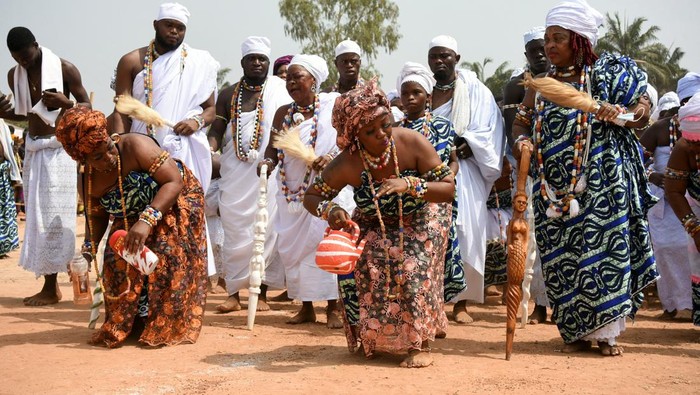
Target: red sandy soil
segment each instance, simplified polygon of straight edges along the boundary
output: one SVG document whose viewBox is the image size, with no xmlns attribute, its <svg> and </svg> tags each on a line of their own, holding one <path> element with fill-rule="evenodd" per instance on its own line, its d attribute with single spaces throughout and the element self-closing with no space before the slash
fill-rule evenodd
<svg viewBox="0 0 700 395">
<path fill-rule="evenodd" d="M 254 330 L 246 330 L 246 310 L 220 316 L 213 308 L 226 299 L 224 294 L 209 295 L 203 330 L 197 344 L 145 350 L 132 340 L 116 350 L 87 345 L 91 332 L 87 327 L 89 308 L 72 304 L 72 289 L 67 274 L 58 275 L 64 300 L 55 305 L 44 307 L 25 307 L 21 299 L 38 291 L 43 281 L 18 267 L 18 249 L 0 261 L 0 276 L 3 280 L 0 290 L 0 394 L 150 394 L 173 393 L 202 394 L 253 393 L 371 393 L 394 394 L 415 393 L 438 394 L 493 393 L 619 393 L 624 394 L 653 393 L 700 394 L 700 331 L 688 321 L 661 321 L 655 318 L 662 312 L 657 302 L 641 312 L 619 340 L 626 350 L 623 357 L 602 357 L 595 351 L 575 355 L 559 353 L 562 343 L 554 325 L 542 324 L 517 330 L 512 361 L 505 361 L 505 308 L 496 301 L 470 308 L 476 321 L 466 326 L 450 324 L 447 338 L 433 343 L 434 365 L 423 369 L 398 368 L 402 357 L 387 355 L 368 361 L 361 355 L 348 353 L 343 331 L 326 329 L 323 303 L 316 306 L 317 323 L 293 326 L 284 323 L 301 305 L 291 303 L 271 303 L 272 311 L 258 313 Z M 244 307 L 248 300 L 243 292 Z"/>
</svg>

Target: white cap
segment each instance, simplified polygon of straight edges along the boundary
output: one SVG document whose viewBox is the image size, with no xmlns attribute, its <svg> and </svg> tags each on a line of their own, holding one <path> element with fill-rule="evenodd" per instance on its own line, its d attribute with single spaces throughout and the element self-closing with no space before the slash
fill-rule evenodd
<svg viewBox="0 0 700 395">
<path fill-rule="evenodd" d="M 453 37 L 445 35 L 441 35 L 432 39 L 429 46 L 429 50 L 435 47 L 444 47 L 453 50 L 457 54 L 459 54 L 457 42 Z"/>
<path fill-rule="evenodd" d="M 545 27 L 543 26 L 536 26 L 538 27 L 534 27 L 528 31 L 523 34 L 524 44 L 525 45 L 526 45 L 531 41 L 535 40 L 544 39 L 545 31 Z"/>
<path fill-rule="evenodd" d="M 271 51 L 271 44 L 270 40 L 266 37 L 258 36 L 248 36 L 241 45 L 241 56 L 242 58 L 250 54 L 259 54 L 264 55 L 269 58 Z"/>
<path fill-rule="evenodd" d="M 319 93 L 321 84 L 328 78 L 329 73 L 326 61 L 322 58 L 316 55 L 297 54 L 292 59 L 288 66 L 298 65 L 305 68 L 313 77 L 316 81 L 316 89 Z"/>
<path fill-rule="evenodd" d="M 347 39 L 338 44 L 335 49 L 335 56 L 337 57 L 343 54 L 348 53 L 354 53 L 360 56 L 362 55 L 362 51 L 358 44 L 354 41 Z"/>
<path fill-rule="evenodd" d="M 160 7 L 157 19 L 155 20 L 159 21 L 164 19 L 168 19 L 175 20 L 187 25 L 190 13 L 186 7 L 178 3 L 163 3 Z"/>
</svg>

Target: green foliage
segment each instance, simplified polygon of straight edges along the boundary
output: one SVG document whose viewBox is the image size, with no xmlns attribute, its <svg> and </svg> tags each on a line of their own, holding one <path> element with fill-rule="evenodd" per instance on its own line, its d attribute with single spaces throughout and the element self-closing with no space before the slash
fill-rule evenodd
<svg viewBox="0 0 700 395">
<path fill-rule="evenodd" d="M 647 72 L 651 84 L 658 90 L 660 95 L 666 92 L 676 89 L 676 83 L 687 71 L 680 66 L 680 61 L 684 55 L 683 51 L 678 48 L 668 47 L 658 41 L 656 34 L 661 30 L 655 24 L 645 30 L 644 25 L 648 20 L 643 17 L 633 19 L 631 23 L 626 19 L 622 21 L 617 11 L 612 17 L 608 12 L 606 19 L 607 33 L 600 38 L 596 47 L 597 52 L 607 52 L 628 56 Z"/>
<path fill-rule="evenodd" d="M 226 77 L 231 70 L 231 68 L 225 67 L 227 68 L 222 68 L 217 71 L 217 82 L 218 90 L 220 91 L 225 88 L 231 85 L 230 82 L 226 81 Z"/>
<path fill-rule="evenodd" d="M 476 73 L 478 79 L 486 85 L 492 93 L 497 102 L 498 101 L 503 98 L 503 93 L 505 86 L 509 81 L 514 69 L 508 67 L 509 63 L 507 61 L 500 64 L 491 76 L 485 78 L 485 70 L 487 65 L 494 62 L 492 58 L 487 57 L 481 62 L 471 62 L 463 61 L 459 67 L 470 70 Z"/>
<path fill-rule="evenodd" d="M 382 48 L 389 53 L 397 49 L 400 37 L 398 21 L 399 7 L 389 0 L 280 0 L 279 5 L 280 14 L 286 21 L 284 26 L 285 34 L 301 44 L 303 53 L 315 54 L 327 60 L 330 76 L 322 86 L 324 88 L 333 84 L 338 78 L 337 69 L 333 63 L 335 56 L 335 45 L 346 39 L 350 39 L 358 43 L 364 53 L 361 73 L 364 78 L 370 78 L 375 75 L 380 76 L 373 63 Z"/>
</svg>

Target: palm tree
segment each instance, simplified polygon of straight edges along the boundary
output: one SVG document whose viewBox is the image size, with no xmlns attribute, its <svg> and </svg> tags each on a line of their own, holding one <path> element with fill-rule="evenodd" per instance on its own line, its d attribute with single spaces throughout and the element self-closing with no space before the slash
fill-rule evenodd
<svg viewBox="0 0 700 395">
<path fill-rule="evenodd" d="M 227 75 L 231 70 L 231 68 L 225 67 L 227 68 L 222 68 L 217 71 L 217 83 L 218 89 L 219 91 L 231 85 L 229 82 L 225 80 Z"/>
<path fill-rule="evenodd" d="M 678 64 L 685 53 L 678 48 L 673 49 L 658 42 L 656 35 L 661 29 L 654 24 L 645 30 L 643 26 L 648 20 L 643 17 L 633 19 L 630 24 L 625 17 L 624 24 L 617 12 L 612 17 L 609 13 L 606 15 L 608 30 L 599 41 L 596 48 L 598 52 L 604 51 L 620 55 L 625 55 L 631 58 L 647 72 L 651 84 L 655 86 L 660 93 L 675 89 L 675 81 L 684 75 L 685 70 Z"/>
<path fill-rule="evenodd" d="M 502 99 L 503 95 L 503 89 L 510 79 L 513 69 L 508 67 L 509 63 L 507 61 L 500 64 L 491 76 L 487 77 L 485 75 L 485 69 L 488 64 L 493 62 L 493 58 L 486 57 L 481 63 L 477 62 L 469 62 L 465 61 L 460 64 L 460 67 L 470 70 L 476 73 L 478 79 L 486 85 L 492 93 L 496 101 Z"/>
</svg>

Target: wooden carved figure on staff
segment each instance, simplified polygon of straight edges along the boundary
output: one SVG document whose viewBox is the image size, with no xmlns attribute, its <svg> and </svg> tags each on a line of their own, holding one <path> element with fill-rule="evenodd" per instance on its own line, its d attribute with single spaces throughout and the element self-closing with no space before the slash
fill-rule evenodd
<svg viewBox="0 0 700 395">
<path fill-rule="evenodd" d="M 516 194 L 513 200 L 513 215 L 507 227 L 507 276 L 506 299 L 507 310 L 506 353 L 506 360 L 510 360 L 513 345 L 516 323 L 516 319 L 522 297 L 522 284 L 525 272 L 525 265 L 528 248 L 529 225 L 524 215 L 527 208 L 527 195 L 525 191 L 530 161 L 530 152 L 527 148 L 522 150 L 519 165 Z"/>
</svg>

